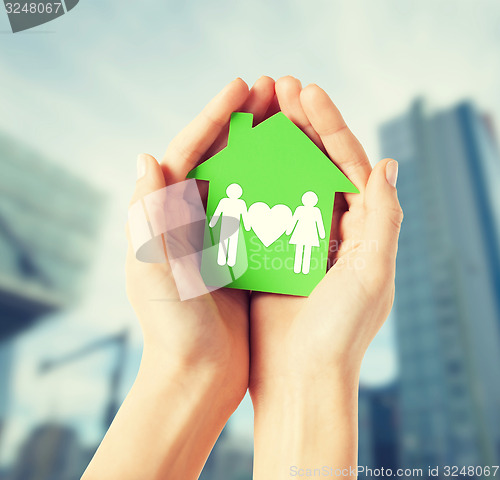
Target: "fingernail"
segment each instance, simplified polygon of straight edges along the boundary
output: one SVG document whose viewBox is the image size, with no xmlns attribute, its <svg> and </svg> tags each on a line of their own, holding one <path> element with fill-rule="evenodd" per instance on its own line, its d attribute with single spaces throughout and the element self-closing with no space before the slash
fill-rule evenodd
<svg viewBox="0 0 500 480">
<path fill-rule="evenodd" d="M 137 158 L 137 179 L 139 179 L 143 177 L 146 173 L 146 155 L 144 154 L 139 154 Z"/>
<path fill-rule="evenodd" d="M 394 160 L 390 160 L 386 165 L 386 179 L 389 184 L 393 187 L 396 187 L 397 180 L 398 174 L 398 162 Z"/>
</svg>

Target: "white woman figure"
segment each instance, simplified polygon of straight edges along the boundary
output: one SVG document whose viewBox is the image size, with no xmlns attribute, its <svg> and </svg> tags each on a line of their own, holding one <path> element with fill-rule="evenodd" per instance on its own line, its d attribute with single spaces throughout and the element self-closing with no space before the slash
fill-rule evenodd
<svg viewBox="0 0 500 480">
<path fill-rule="evenodd" d="M 307 191 L 302 197 L 302 206 L 297 207 L 294 213 L 290 224 L 286 232 L 287 236 L 293 233 L 289 243 L 296 244 L 294 266 L 294 272 L 299 273 L 308 274 L 310 269 L 310 264 L 312 247 L 319 247 L 319 238 L 325 239 L 325 231 L 322 217 L 320 209 L 315 206 L 318 201 L 317 195 L 311 191 Z"/>
</svg>

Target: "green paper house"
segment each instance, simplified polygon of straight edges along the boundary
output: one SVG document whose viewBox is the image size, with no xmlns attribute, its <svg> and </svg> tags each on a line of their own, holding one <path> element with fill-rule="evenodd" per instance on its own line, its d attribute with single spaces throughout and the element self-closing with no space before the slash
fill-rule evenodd
<svg viewBox="0 0 500 480">
<path fill-rule="evenodd" d="M 207 222 L 205 229 L 201 268 L 202 277 L 207 285 L 304 296 L 308 296 L 326 273 L 333 206 L 336 192 L 358 193 L 357 189 L 333 163 L 296 125 L 280 112 L 252 128 L 253 114 L 234 112 L 231 117 L 227 147 L 191 171 L 187 177 L 208 181 Z"/>
</svg>

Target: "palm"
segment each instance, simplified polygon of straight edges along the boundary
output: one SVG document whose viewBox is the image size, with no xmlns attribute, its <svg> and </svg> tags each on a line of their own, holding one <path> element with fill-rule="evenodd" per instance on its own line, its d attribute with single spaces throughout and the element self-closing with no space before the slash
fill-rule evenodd
<svg viewBox="0 0 500 480">
<path fill-rule="evenodd" d="M 301 297 L 255 292 L 251 298 L 252 382 L 259 383 L 263 377 L 279 375 L 284 376 L 293 371 L 297 374 L 303 374 L 302 369 L 306 369 L 308 373 L 318 370 L 318 364 L 329 369 L 331 361 L 339 361 L 344 357 L 349 346 L 354 342 L 358 332 L 359 322 L 353 322 L 353 306 L 362 306 L 367 304 L 364 292 L 362 276 L 352 267 L 361 257 L 354 245 L 348 246 L 346 241 L 345 246 L 332 256 L 332 261 L 338 260 L 309 297 Z M 332 232 L 339 234 L 342 241 L 361 237 L 358 233 L 362 228 L 363 219 L 354 212 L 344 212 L 340 215 L 341 223 L 346 225 L 341 232 Z M 366 312 L 359 311 L 357 317 L 361 320 Z M 342 264 L 342 258 L 348 262 Z M 305 358 L 310 363 L 303 363 Z"/>
</svg>

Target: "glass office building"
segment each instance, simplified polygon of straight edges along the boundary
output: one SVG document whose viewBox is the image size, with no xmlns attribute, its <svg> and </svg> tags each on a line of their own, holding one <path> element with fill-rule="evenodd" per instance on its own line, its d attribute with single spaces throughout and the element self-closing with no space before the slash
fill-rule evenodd
<svg viewBox="0 0 500 480">
<path fill-rule="evenodd" d="M 372 387 L 360 386 L 359 393 L 358 415 L 359 419 L 358 458 L 358 466 L 373 469 L 390 469 L 395 472 L 399 465 L 398 436 L 399 409 L 398 404 L 399 396 L 397 382 L 382 386 Z M 374 475 L 367 474 L 366 469 L 360 470 L 359 479 L 368 478 Z"/>
<path fill-rule="evenodd" d="M 426 467 L 430 465 L 490 465 L 500 457 L 500 381 L 497 374 L 500 361 L 500 280 L 497 196 L 500 162 L 491 130 L 471 104 L 465 103 L 438 113 L 428 114 L 421 100 L 414 103 L 407 113 L 383 125 L 380 134 L 383 156 L 396 158 L 400 165 L 398 184 L 400 200 L 405 215 L 400 238 L 396 278 L 396 334 L 400 367 L 400 450 L 402 467 Z"/>
<path fill-rule="evenodd" d="M 7 405 L 9 374 L 12 355 L 11 337 L 29 326 L 43 315 L 61 308 L 75 300 L 81 287 L 81 274 L 91 255 L 103 200 L 103 196 L 76 177 L 25 147 L 22 143 L 0 134 L 0 434 Z"/>
</svg>

